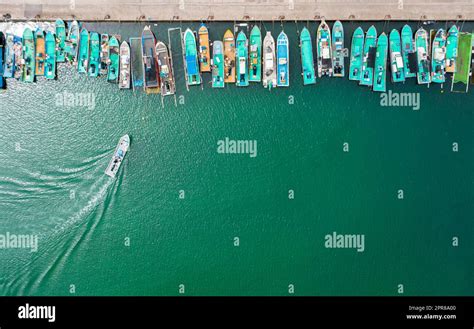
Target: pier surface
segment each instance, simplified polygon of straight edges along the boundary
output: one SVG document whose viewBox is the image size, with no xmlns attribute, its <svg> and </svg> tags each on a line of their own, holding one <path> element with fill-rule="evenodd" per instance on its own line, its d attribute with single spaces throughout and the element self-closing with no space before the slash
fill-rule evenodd
<svg viewBox="0 0 474 329">
<path fill-rule="evenodd" d="M 474 0 L 294 0 L 40 0 L 0 0 L 0 14 L 5 18 L 16 20 L 41 19 L 55 19 L 59 17 L 66 19 L 74 18 L 84 21 L 109 20 L 118 21 L 134 21 L 211 20 L 221 21 L 260 20 L 318 20 L 322 18 L 329 20 L 440 20 L 474 20 Z"/>
</svg>

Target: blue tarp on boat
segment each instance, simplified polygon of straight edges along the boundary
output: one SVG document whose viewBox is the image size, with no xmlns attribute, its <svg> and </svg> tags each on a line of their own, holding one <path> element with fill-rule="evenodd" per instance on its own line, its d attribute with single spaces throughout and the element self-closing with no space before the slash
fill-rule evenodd
<svg viewBox="0 0 474 329">
<path fill-rule="evenodd" d="M 196 60 L 196 56 L 194 55 L 188 55 L 186 56 L 187 70 L 189 75 L 193 75 L 198 74 L 198 70 Z"/>
</svg>

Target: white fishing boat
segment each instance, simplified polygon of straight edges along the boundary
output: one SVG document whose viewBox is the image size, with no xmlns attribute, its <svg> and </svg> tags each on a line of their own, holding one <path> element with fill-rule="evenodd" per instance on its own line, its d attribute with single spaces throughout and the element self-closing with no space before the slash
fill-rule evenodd
<svg viewBox="0 0 474 329">
<path fill-rule="evenodd" d="M 130 75 L 130 47 L 126 41 L 123 41 L 120 47 L 120 65 L 119 88 L 122 89 L 129 89 L 131 80 Z"/>
<path fill-rule="evenodd" d="M 263 42 L 263 73 L 264 71 L 263 78 L 263 86 L 270 89 L 276 87 L 277 85 L 276 66 L 275 41 L 270 32 L 271 31 L 267 31 L 266 35 Z"/>
<path fill-rule="evenodd" d="M 130 139 L 128 135 L 123 135 L 120 139 L 116 149 L 115 150 L 112 158 L 105 172 L 105 174 L 111 177 L 115 177 L 122 163 L 126 153 L 127 153 L 130 143 Z"/>
</svg>

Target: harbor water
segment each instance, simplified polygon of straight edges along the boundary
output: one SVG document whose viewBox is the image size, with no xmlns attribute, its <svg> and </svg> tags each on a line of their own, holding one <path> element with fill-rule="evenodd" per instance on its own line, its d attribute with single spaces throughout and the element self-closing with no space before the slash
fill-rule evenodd
<svg viewBox="0 0 474 329">
<path fill-rule="evenodd" d="M 395 85 L 387 81 L 388 94 L 380 94 L 347 79 L 349 61 L 346 57 L 346 78 L 318 78 L 315 85 L 303 86 L 297 31 L 308 25 L 315 48 L 316 22 L 284 23 L 290 44 L 290 87 L 268 90 L 252 82 L 248 88 L 229 85 L 222 89 L 211 89 L 210 74 L 203 74 L 203 85 L 186 88 L 178 30 L 170 33 L 177 88 L 176 98 L 147 95 L 142 91 L 119 90 L 116 84 L 78 74 L 71 65 L 59 64 L 56 80 L 25 83 L 9 79 L 7 91 L 0 93 L 0 242 L 0 295 L 291 295 L 474 295 L 474 254 L 474 170 L 474 92 L 450 93 L 450 76 L 444 85 L 419 86 L 414 78 Z M 120 35 L 124 39 L 141 35 L 145 23 L 84 23 L 88 30 Z M 129 133 L 132 145 L 115 180 L 103 174 L 120 137 Z M 332 233 L 364 236 L 364 248 L 328 248 L 326 237 Z M 217 144 L 227 139 L 257 142 L 254 154 L 221 154 Z M 15 248 L 5 242 L 6 235 L 36 235 L 37 248 Z M 157 39 L 168 43 L 168 27 L 199 28 L 199 23 L 151 24 Z M 232 23 L 209 23 L 210 40 L 220 40 Z M 360 24 L 366 32 L 371 23 L 346 22 L 344 26 L 346 48 L 350 47 L 352 33 Z M 402 27 L 406 22 L 377 23 L 378 34 Z M 262 34 L 271 29 L 275 39 L 283 28 L 279 22 L 261 24 Z M 465 23 L 462 30 L 471 31 L 474 25 Z M 393 101 L 398 97 L 408 101 L 400 105 Z M 447 27 L 444 22 L 426 28 Z"/>
</svg>

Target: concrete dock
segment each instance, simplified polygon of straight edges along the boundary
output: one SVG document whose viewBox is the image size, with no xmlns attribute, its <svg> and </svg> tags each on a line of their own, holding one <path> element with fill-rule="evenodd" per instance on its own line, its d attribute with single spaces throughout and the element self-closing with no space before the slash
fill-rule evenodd
<svg viewBox="0 0 474 329">
<path fill-rule="evenodd" d="M 104 20 L 119 21 L 190 21 L 213 20 L 217 21 L 268 20 L 318 20 L 322 18 L 329 20 L 410 20 L 416 21 L 423 20 L 474 20 L 474 0 L 0 0 L 0 14 L 4 19 L 21 20 L 35 19 L 50 20 L 60 17 L 68 20 L 74 18 L 83 21 L 100 21 Z"/>
</svg>

